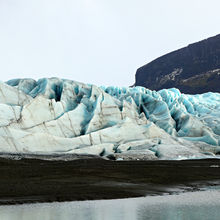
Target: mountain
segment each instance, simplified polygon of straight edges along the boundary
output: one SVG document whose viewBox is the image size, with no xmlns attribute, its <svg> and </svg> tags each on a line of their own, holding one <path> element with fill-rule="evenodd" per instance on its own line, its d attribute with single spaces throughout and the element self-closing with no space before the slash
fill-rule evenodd
<svg viewBox="0 0 220 220">
<path fill-rule="evenodd" d="M 142 86 L 148 88 L 152 90 L 158 90 L 166 88 L 170 88 L 174 87 L 180 89 L 181 92 L 188 94 L 199 94 L 211 91 L 212 92 L 220 92 L 220 33 L 219 35 L 206 39 L 170 53 L 158 58 L 151 62 L 139 68 L 136 73 L 136 77 L 135 86 Z"/>
<path fill-rule="evenodd" d="M 172 159 L 216 157 L 220 152 L 220 93 L 210 93 L 199 95 L 182 95 L 178 89 L 165 89 L 157 92 L 141 87 L 128 88 L 110 87 L 98 87 L 94 85 L 56 78 L 44 78 L 37 81 L 30 79 L 14 79 L 7 82 L 0 82 L 0 152 L 6 154 L 12 154 L 16 153 L 23 154 L 49 155 L 54 154 L 64 155 L 79 154 L 91 154 L 106 157 L 110 156 L 117 159 Z"/>
</svg>

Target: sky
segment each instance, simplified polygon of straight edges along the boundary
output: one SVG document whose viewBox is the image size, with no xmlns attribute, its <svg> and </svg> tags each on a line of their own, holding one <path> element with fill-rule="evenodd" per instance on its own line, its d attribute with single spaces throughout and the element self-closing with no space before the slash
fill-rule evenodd
<svg viewBox="0 0 220 220">
<path fill-rule="evenodd" d="M 0 0 L 0 82 L 15 78 L 32 78 L 37 79 L 45 77 L 59 77 L 97 85 L 131 86 L 135 81 L 135 73 L 138 68 L 160 56 L 194 42 L 219 34 L 220 17 L 219 12 L 220 0 L 95 0 Z"/>
</svg>

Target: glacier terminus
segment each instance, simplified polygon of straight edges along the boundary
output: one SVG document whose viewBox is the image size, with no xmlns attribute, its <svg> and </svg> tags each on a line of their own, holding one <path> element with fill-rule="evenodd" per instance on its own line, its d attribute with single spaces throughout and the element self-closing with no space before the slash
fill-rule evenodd
<svg viewBox="0 0 220 220">
<path fill-rule="evenodd" d="M 198 95 L 191 95 L 183 94 L 177 89 L 164 89 L 157 92 L 141 87 L 126 88 L 122 87 L 102 87 L 59 78 L 43 78 L 38 80 L 30 79 L 13 79 L 6 82 L 0 82 L 0 152 L 12 154 L 16 153 L 23 154 L 66 154 L 93 155 L 128 160 L 134 159 L 141 160 L 164 159 L 188 159 L 217 157 L 220 153 L 220 93 L 206 93 Z"/>
</svg>

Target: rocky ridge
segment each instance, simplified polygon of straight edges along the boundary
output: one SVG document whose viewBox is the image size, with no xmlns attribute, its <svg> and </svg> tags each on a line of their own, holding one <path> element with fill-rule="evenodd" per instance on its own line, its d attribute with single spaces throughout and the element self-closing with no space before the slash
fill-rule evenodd
<svg viewBox="0 0 220 220">
<path fill-rule="evenodd" d="M 218 35 L 199 42 L 192 44 L 188 46 L 165 55 L 139 68 L 136 73 L 136 77 L 135 86 L 143 86 L 149 89 L 153 90 L 157 90 L 175 87 L 179 89 L 182 93 L 191 94 L 199 94 L 207 92 L 220 92 L 220 34 Z"/>
</svg>

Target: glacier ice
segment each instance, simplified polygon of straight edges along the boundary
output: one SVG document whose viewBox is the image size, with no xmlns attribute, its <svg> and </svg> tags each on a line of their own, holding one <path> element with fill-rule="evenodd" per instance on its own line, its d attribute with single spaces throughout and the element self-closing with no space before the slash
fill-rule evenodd
<svg viewBox="0 0 220 220">
<path fill-rule="evenodd" d="M 197 95 L 189 95 L 183 94 L 177 89 L 164 89 L 157 92 L 141 87 L 128 88 L 120 87 L 99 87 L 70 80 L 55 78 L 44 78 L 37 81 L 33 79 L 13 79 L 7 82 L 0 82 L 0 152 L 4 153 L 65 154 L 91 154 L 105 156 L 112 155 L 120 159 L 170 159 L 216 157 L 220 154 L 220 93 L 208 93 Z"/>
</svg>

